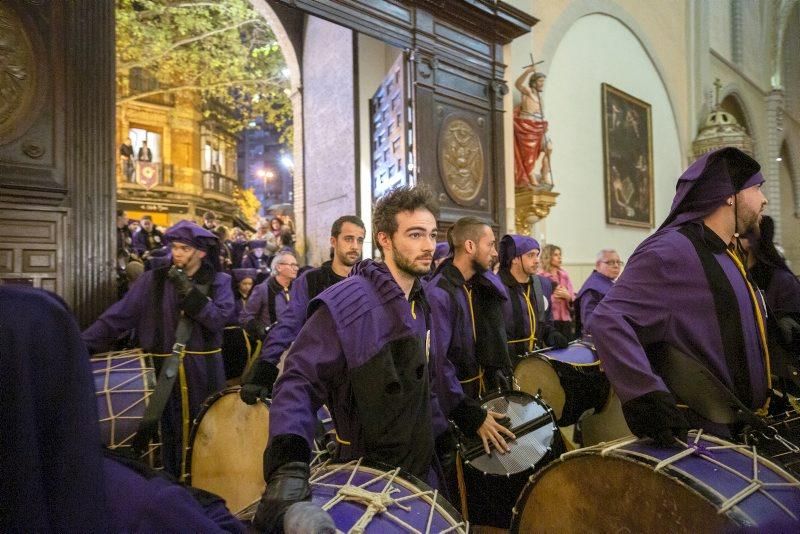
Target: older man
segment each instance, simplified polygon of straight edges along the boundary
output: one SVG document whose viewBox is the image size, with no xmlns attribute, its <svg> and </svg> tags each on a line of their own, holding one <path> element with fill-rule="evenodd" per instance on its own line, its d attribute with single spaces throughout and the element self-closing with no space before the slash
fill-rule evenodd
<svg viewBox="0 0 800 534">
<path fill-rule="evenodd" d="M 733 248 L 739 236 L 756 229 L 767 201 L 761 190 L 763 180 L 758 162 L 737 149 L 725 148 L 705 155 L 693 163 L 679 179 L 671 211 L 658 231 L 638 246 L 618 280 L 595 309 L 591 321 L 595 344 L 607 375 L 623 404 L 623 412 L 630 428 L 638 436 L 647 436 L 664 445 L 673 444 L 675 438 L 684 439 L 688 428 L 703 428 L 719 435 L 731 435 L 732 428 L 704 419 L 697 411 L 709 397 L 707 388 L 693 392 L 684 386 L 693 382 L 672 372 L 692 367 L 691 359 L 714 376 L 747 407 L 756 410 L 766 407 L 770 383 L 769 355 L 765 337 L 763 304 Z M 679 409 L 673 392 L 678 387 L 684 394 L 676 400 L 688 406 L 688 410 Z M 676 363 L 667 368 L 660 366 L 666 359 Z M 699 373 L 692 371 L 688 375 L 696 377 Z"/>
<path fill-rule="evenodd" d="M 611 249 L 604 249 L 597 253 L 595 268 L 576 295 L 575 301 L 576 317 L 576 332 L 578 336 L 592 333 L 589 329 L 589 321 L 593 312 L 597 305 L 607 293 L 619 275 L 624 264 L 615 250 Z"/>
<path fill-rule="evenodd" d="M 290 290 L 293 282 L 297 277 L 299 265 L 294 254 L 287 252 L 281 252 L 274 256 L 271 266 L 272 276 L 254 287 L 243 309 L 239 322 L 250 334 L 259 339 L 266 337 L 267 327 L 276 323 L 290 305 Z"/>
</svg>

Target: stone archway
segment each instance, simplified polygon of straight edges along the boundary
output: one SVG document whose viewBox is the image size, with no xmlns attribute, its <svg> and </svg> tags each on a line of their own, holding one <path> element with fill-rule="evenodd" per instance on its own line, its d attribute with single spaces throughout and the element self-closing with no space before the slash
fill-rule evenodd
<svg viewBox="0 0 800 534">
<path fill-rule="evenodd" d="M 293 196 L 296 240 L 295 247 L 300 255 L 305 254 L 306 247 L 305 238 L 305 194 L 303 148 L 304 131 L 301 58 L 281 19 L 272 6 L 265 0 L 250 0 L 253 9 L 265 18 L 274 33 L 284 57 L 289 72 L 290 86 L 290 93 L 289 97 L 292 105 L 294 134 L 292 147 L 293 171 Z"/>
</svg>

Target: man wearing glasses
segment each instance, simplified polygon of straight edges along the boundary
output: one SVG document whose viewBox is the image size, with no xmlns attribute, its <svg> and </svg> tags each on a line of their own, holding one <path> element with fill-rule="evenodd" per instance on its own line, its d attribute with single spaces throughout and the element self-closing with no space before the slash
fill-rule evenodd
<svg viewBox="0 0 800 534">
<path fill-rule="evenodd" d="M 595 308 L 613 285 L 620 273 L 624 264 L 617 252 L 612 249 L 602 249 L 597 255 L 595 269 L 585 282 L 575 297 L 576 315 L 576 331 L 578 335 L 590 334 L 589 323 L 592 314 Z"/>
<path fill-rule="evenodd" d="M 297 276 L 299 265 L 295 256 L 289 252 L 282 252 L 275 255 L 272 261 L 271 268 L 272 276 L 254 287 L 240 318 L 240 323 L 246 331 L 258 339 L 265 339 L 268 326 L 274 324 L 289 306 L 291 285 Z"/>
</svg>

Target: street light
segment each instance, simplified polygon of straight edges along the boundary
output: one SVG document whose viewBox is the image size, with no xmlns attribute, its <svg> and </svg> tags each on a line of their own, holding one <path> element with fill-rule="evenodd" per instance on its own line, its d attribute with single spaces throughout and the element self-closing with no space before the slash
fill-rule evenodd
<svg viewBox="0 0 800 534">
<path fill-rule="evenodd" d="M 291 170 L 293 167 L 293 162 L 291 157 L 287 155 L 283 155 L 280 159 L 281 164 L 287 169 Z"/>
</svg>

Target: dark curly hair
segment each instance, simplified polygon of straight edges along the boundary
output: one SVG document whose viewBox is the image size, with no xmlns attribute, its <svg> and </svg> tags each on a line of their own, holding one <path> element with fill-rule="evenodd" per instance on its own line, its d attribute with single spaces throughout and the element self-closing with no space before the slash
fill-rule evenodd
<svg viewBox="0 0 800 534">
<path fill-rule="evenodd" d="M 416 186 L 403 186 L 394 188 L 381 197 L 375 204 L 373 212 L 373 227 L 374 235 L 383 232 L 392 237 L 398 229 L 397 214 L 401 212 L 411 212 L 421 208 L 430 211 L 437 220 L 439 216 L 439 206 L 429 188 L 423 185 Z M 378 247 L 382 252 L 381 246 L 375 240 Z"/>
</svg>

